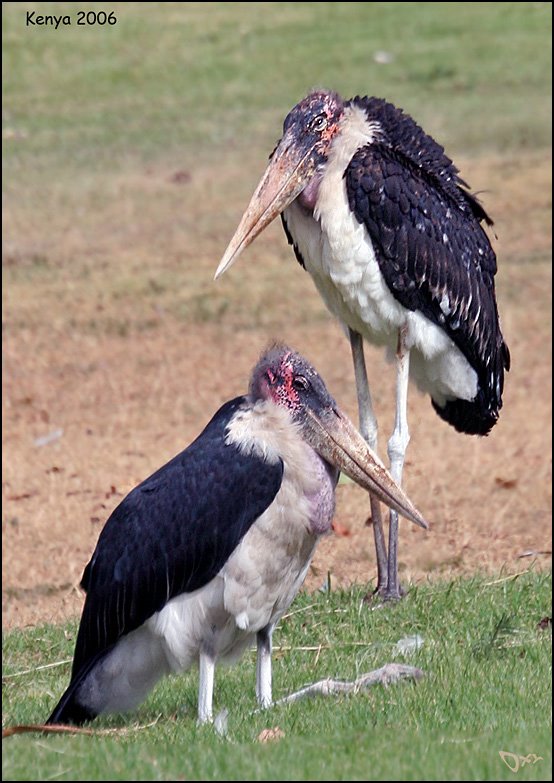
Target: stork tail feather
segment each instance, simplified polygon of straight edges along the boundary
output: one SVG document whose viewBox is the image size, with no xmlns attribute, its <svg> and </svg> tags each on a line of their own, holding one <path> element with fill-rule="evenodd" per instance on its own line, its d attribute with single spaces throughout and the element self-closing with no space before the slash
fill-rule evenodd
<svg viewBox="0 0 554 783">
<path fill-rule="evenodd" d="M 498 412 L 490 409 L 490 407 L 484 405 L 479 395 L 472 401 L 468 401 L 459 399 L 450 401 L 441 406 L 432 399 L 432 405 L 439 416 L 445 421 L 451 425 L 459 432 L 464 434 L 486 436 L 498 420 Z"/>
</svg>

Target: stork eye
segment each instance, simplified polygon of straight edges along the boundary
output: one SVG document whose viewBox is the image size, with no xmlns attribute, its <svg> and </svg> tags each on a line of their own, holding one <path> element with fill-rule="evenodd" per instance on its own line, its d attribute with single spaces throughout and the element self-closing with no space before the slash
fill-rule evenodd
<svg viewBox="0 0 554 783">
<path fill-rule="evenodd" d="M 297 376 L 293 379 L 292 384 L 293 388 L 298 391 L 307 391 L 309 387 L 309 383 L 307 379 L 302 376 Z"/>
<path fill-rule="evenodd" d="M 326 129 L 328 123 L 326 114 L 319 114 L 314 118 L 310 121 L 308 126 L 310 131 L 320 132 Z"/>
</svg>

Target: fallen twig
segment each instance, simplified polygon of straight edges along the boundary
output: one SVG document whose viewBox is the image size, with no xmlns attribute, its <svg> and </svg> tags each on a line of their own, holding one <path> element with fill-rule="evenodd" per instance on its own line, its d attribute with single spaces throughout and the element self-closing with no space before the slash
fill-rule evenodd
<svg viewBox="0 0 554 783">
<path fill-rule="evenodd" d="M 530 572 L 527 568 L 526 570 L 489 582 L 485 583 L 484 586 L 490 586 L 502 583 L 506 581 L 514 580 L 521 576 Z"/>
<path fill-rule="evenodd" d="M 67 659 L 39 666 L 18 672 L 11 674 L 3 675 L 1 680 L 6 680 L 22 676 L 28 674 L 36 672 L 42 670 L 48 669 L 71 663 L 73 658 Z"/>
<path fill-rule="evenodd" d="M 376 643 L 372 642 L 363 642 L 353 641 L 351 642 L 346 642 L 338 644 L 322 644 L 306 646 L 277 645 L 271 648 L 275 652 L 298 651 L 312 652 L 313 651 L 333 649 L 340 649 L 353 646 L 368 647 L 375 646 Z"/>
<path fill-rule="evenodd" d="M 317 605 L 314 603 L 307 606 L 301 607 L 294 610 L 282 616 L 281 621 L 282 621 L 298 613 L 306 611 L 312 608 Z"/>
<path fill-rule="evenodd" d="M 162 715 L 160 713 L 155 720 L 148 724 L 128 727 L 121 727 L 101 729 L 92 729 L 69 725 L 24 724 L 17 725 L 3 728 L 2 739 L 17 734 L 27 733 L 60 734 L 78 734 L 91 736 L 114 735 L 127 733 L 146 729 L 156 725 Z"/>
<path fill-rule="evenodd" d="M 303 698 L 319 695 L 325 696 L 348 693 L 357 693 L 361 690 L 379 684 L 387 686 L 402 679 L 412 679 L 417 681 L 423 677 L 424 673 L 421 669 L 403 664 L 389 663 L 376 670 L 360 676 L 353 681 L 337 680 L 330 678 L 325 679 L 303 688 L 298 691 L 276 701 L 274 706 L 293 703 Z"/>
</svg>

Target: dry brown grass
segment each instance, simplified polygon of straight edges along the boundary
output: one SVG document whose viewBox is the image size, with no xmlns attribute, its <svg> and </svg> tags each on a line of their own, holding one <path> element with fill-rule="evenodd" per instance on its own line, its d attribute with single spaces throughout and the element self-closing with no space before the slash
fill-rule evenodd
<svg viewBox="0 0 554 783">
<path fill-rule="evenodd" d="M 348 344 L 337 324 L 327 314 L 308 277 L 295 264 L 277 225 L 268 230 L 220 283 L 211 282 L 217 263 L 253 185 L 230 166 L 223 171 L 147 171 L 105 182 L 83 182 L 75 202 L 65 203 L 64 188 L 53 185 L 50 203 L 38 211 L 30 198 L 6 206 L 3 407 L 3 627 L 63 619 L 80 612 L 82 597 L 77 585 L 105 519 L 124 494 L 191 441 L 222 402 L 245 390 L 250 370 L 263 347 L 274 337 L 288 342 L 313 360 L 344 409 L 356 419 L 355 391 Z M 486 440 L 460 436 L 438 419 L 427 400 L 412 390 L 410 402 L 411 441 L 405 473 L 406 488 L 433 525 L 428 533 L 402 522 L 400 558 L 405 581 L 482 570 L 515 572 L 535 561 L 540 568 L 551 563 L 551 362 L 550 161 L 530 156 L 461 162 L 462 172 L 475 187 L 487 182 L 486 205 L 496 219 L 499 306 L 512 357 L 501 420 Z M 372 532 L 364 524 L 369 509 L 364 493 L 350 483 L 339 486 L 337 519 L 346 535 L 334 535 L 320 545 L 306 586 L 318 587 L 330 571 L 334 585 L 375 578 Z M 368 364 L 381 426 L 381 452 L 392 423 L 394 376 L 380 351 L 368 348 Z M 36 439 L 60 429 L 64 433 L 47 445 L 36 446 Z M 252 162 L 253 180 L 260 162 Z"/>
</svg>

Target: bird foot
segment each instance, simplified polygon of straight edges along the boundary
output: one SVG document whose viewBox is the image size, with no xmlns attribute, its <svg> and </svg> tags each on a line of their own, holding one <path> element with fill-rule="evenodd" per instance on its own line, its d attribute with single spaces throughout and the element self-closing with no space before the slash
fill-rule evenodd
<svg viewBox="0 0 554 783">
<path fill-rule="evenodd" d="M 389 589 L 388 584 L 378 585 L 372 592 L 368 592 L 363 598 L 364 603 L 373 604 L 379 601 L 379 605 L 393 601 L 400 601 L 406 594 L 406 592 L 402 586 L 398 585 L 394 588 Z"/>
</svg>

